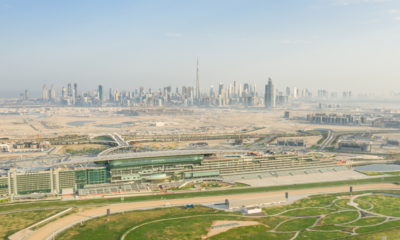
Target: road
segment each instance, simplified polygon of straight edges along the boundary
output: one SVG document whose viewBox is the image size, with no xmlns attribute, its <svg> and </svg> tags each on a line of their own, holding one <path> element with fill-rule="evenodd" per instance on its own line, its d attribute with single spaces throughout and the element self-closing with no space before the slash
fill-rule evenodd
<svg viewBox="0 0 400 240">
<path fill-rule="evenodd" d="M 100 207 L 84 210 L 78 213 L 72 214 L 56 220 L 38 229 L 24 240 L 40 240 L 51 239 L 54 234 L 62 231 L 74 225 L 93 218 L 103 216 L 106 214 L 107 209 L 110 209 L 111 213 L 122 212 L 143 209 L 148 209 L 169 206 L 181 206 L 189 203 L 192 204 L 201 204 L 220 203 L 224 202 L 226 198 L 233 199 L 239 199 L 248 198 L 248 199 L 265 197 L 270 196 L 275 196 L 284 195 L 286 191 L 278 191 L 274 192 L 268 192 L 227 195 L 178 199 L 145 201 L 141 202 L 136 202 L 112 204 Z M 348 186 L 336 186 L 334 187 L 315 188 L 294 190 L 289 191 L 289 195 L 292 197 L 326 193 L 333 193 L 350 191 Z M 393 184 L 368 184 L 362 185 L 353 186 L 353 191 L 391 189 L 400 190 L 400 186 Z"/>
<path fill-rule="evenodd" d="M 106 155 L 111 152 L 115 150 L 127 147 L 129 147 L 129 143 L 122 138 L 122 136 L 117 133 L 112 133 L 114 134 L 108 134 L 115 142 L 117 145 L 118 146 L 106 149 L 98 154 L 98 156 L 101 156 Z"/>
<path fill-rule="evenodd" d="M 119 146 L 129 146 L 129 145 L 122 137 L 122 136 L 117 133 L 112 133 L 114 134 L 109 134 L 110 137 L 114 139 L 114 140 L 118 145 Z"/>
<path fill-rule="evenodd" d="M 335 136 L 332 130 L 328 130 L 328 134 L 326 138 L 321 145 L 320 150 L 324 150 L 325 148 L 331 144 L 334 139 Z"/>
</svg>

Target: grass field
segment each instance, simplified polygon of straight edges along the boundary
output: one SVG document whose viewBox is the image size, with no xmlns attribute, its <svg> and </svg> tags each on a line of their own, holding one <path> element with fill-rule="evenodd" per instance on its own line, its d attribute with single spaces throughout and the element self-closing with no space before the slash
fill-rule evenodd
<svg viewBox="0 0 400 240">
<path fill-rule="evenodd" d="M 313 218 L 297 218 L 287 221 L 280 225 L 277 229 L 277 231 L 281 232 L 285 232 L 300 231 L 307 228 L 311 227 L 316 221 L 318 219 L 315 217 L 311 217 Z"/>
<path fill-rule="evenodd" d="M 37 222 L 53 215 L 61 211 L 59 210 L 38 210 L 36 211 L 20 212 L 5 214 L 0 214 L 0 239 L 6 239 L 6 237 Z"/>
<path fill-rule="evenodd" d="M 400 233 L 400 228 L 398 227 L 393 229 L 377 232 L 373 233 L 361 234 L 357 236 L 353 236 L 350 238 L 345 238 L 345 240 L 383 240 L 381 239 L 394 240 L 399 239 Z"/>
<path fill-rule="evenodd" d="M 363 171 L 362 173 L 369 176 L 373 176 L 386 175 L 400 175 L 400 171 L 390 172 L 375 172 Z"/>
<path fill-rule="evenodd" d="M 355 220 L 359 217 L 359 213 L 356 211 L 346 211 L 348 210 L 344 211 L 336 212 L 327 216 L 322 219 L 321 224 L 323 225 L 327 225 L 342 224 L 350 222 Z"/>
<path fill-rule="evenodd" d="M 362 218 L 355 222 L 350 223 L 347 225 L 352 226 L 364 226 L 377 224 L 381 223 L 386 219 L 383 217 L 365 217 L 367 218 Z"/>
<path fill-rule="evenodd" d="M 351 196 L 346 193 L 341 194 L 318 195 L 305 198 L 284 206 L 264 208 L 264 212 L 268 214 L 263 217 L 249 217 L 243 216 L 239 213 L 228 212 L 197 206 L 193 209 L 180 207 L 158 209 L 142 211 L 127 212 L 122 214 L 116 214 L 109 217 L 103 217 L 88 221 L 81 225 L 73 227 L 59 235 L 57 239 L 69 240 L 78 239 L 82 240 L 89 239 L 119 239 L 125 234 L 125 240 L 145 240 L 149 239 L 158 240 L 185 240 L 206 239 L 215 240 L 248 239 L 254 240 L 261 239 L 277 239 L 288 240 L 295 236 L 299 239 L 335 239 L 339 238 L 352 239 L 380 239 L 386 233 L 390 236 L 396 236 L 400 231 L 400 218 L 391 217 L 393 214 L 385 216 L 362 216 L 362 208 L 347 205 L 350 197 L 356 202 L 360 199 L 365 202 L 370 200 L 374 208 L 370 210 L 372 215 L 378 211 L 382 214 L 392 212 L 393 206 L 400 206 L 400 197 L 385 198 L 390 196 L 380 194 L 370 195 L 355 193 Z M 259 225 L 236 227 L 210 237 L 206 237 L 215 220 L 248 221 L 256 221 Z M 387 205 L 387 201 L 391 201 L 391 205 Z M 378 199 L 384 198 L 382 202 Z"/>
<path fill-rule="evenodd" d="M 367 206 L 365 203 L 367 203 L 372 206 L 372 210 L 373 212 L 387 216 L 400 217 L 400 202 L 398 201 L 399 197 L 394 196 L 376 195 L 372 195 L 370 196 L 364 196 L 357 199 L 356 198 L 356 203 L 360 203 L 360 207 L 363 209 L 369 209 L 371 206 Z"/>
<path fill-rule="evenodd" d="M 210 226 L 211 226 L 213 221 L 218 220 L 243 220 L 244 218 L 237 217 L 221 216 L 217 216 L 209 215 L 207 216 L 201 216 L 190 218 L 185 218 L 173 220 L 169 220 L 146 225 L 140 228 L 132 234 L 128 234 L 127 240 L 145 240 L 149 239 L 156 240 L 172 239 L 181 240 L 190 240 L 194 238 L 192 237 L 198 236 L 198 237 L 206 235 Z M 154 229 L 159 229 L 155 232 Z"/>
<path fill-rule="evenodd" d="M 295 233 L 280 233 L 266 232 L 267 228 L 261 225 L 256 225 L 258 226 L 243 227 L 234 229 L 220 234 L 210 238 L 210 240 L 241 240 L 245 239 L 258 240 L 264 240 L 268 239 L 281 240 L 285 240 L 289 239 L 295 235 Z"/>
<path fill-rule="evenodd" d="M 97 144 L 82 144 L 80 145 L 68 145 L 64 147 L 63 151 L 66 153 L 73 155 L 95 155 L 108 148 L 108 146 L 101 145 Z"/>
<path fill-rule="evenodd" d="M 178 208 L 165 208 L 146 211 L 137 211 L 120 214 L 111 215 L 107 221 L 107 217 L 98 218 L 85 223 L 81 226 L 76 226 L 61 234 L 57 239 L 94 239 L 98 240 L 119 239 L 123 233 L 133 226 L 160 219 L 181 217 L 199 215 L 203 215 L 214 216 L 218 214 L 222 214 L 226 215 L 229 214 L 225 212 L 203 207 L 197 207 L 192 209 Z M 230 213 L 229 216 L 224 216 L 228 219 L 236 218 L 241 219 L 240 215 L 236 213 Z M 182 225 L 174 225 L 177 227 L 183 229 Z M 185 219 L 186 223 L 189 220 Z"/>
<path fill-rule="evenodd" d="M 102 135 L 104 136 L 98 136 L 93 138 L 93 140 L 104 141 L 113 141 L 115 140 L 111 137 L 107 135 Z"/>
</svg>

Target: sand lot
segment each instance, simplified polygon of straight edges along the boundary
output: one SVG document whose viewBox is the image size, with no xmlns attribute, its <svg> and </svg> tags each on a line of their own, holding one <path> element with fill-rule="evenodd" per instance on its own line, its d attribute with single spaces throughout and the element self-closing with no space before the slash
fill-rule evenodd
<svg viewBox="0 0 400 240">
<path fill-rule="evenodd" d="M 235 221 L 221 220 L 217 220 L 219 221 L 214 221 L 209 232 L 208 231 L 207 238 L 216 235 L 220 233 L 225 232 L 231 229 L 239 227 L 257 225 L 261 223 L 254 221 Z"/>
<path fill-rule="evenodd" d="M 127 108 L 91 108 L 69 107 L 51 107 L 47 108 L 33 108 L 25 111 L 21 110 L 21 115 L 6 115 L 1 117 L 0 137 L 23 138 L 61 136 L 67 134 L 96 135 L 117 132 L 122 135 L 137 134 L 141 135 L 154 134 L 172 134 L 211 133 L 215 134 L 224 133 L 250 132 L 259 133 L 292 133 L 298 130 L 309 130 L 317 128 L 329 128 L 339 130 L 369 129 L 365 127 L 322 125 L 303 123 L 292 120 L 283 119 L 283 110 L 278 109 L 270 111 L 263 109 L 228 109 L 206 108 L 193 108 L 188 112 L 182 113 L 180 109 L 171 109 L 172 113 L 156 112 L 149 113 L 145 111 L 137 116 L 127 116 L 116 113 L 120 110 L 127 110 Z M 310 110 L 296 110 L 293 114 L 297 116 L 305 116 Z M 12 111 L 16 109 L 0 109 L 4 111 Z"/>
</svg>

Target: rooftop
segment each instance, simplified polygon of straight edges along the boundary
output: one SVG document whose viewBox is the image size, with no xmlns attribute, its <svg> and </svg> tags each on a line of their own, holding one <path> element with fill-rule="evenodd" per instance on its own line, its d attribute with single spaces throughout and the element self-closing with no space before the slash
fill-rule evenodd
<svg viewBox="0 0 400 240">
<path fill-rule="evenodd" d="M 242 153 L 247 152 L 242 150 L 229 150 L 212 149 L 208 150 L 182 150 L 160 151 L 142 152 L 138 152 L 118 154 L 108 155 L 93 157 L 72 157 L 67 161 L 54 165 L 65 165 L 85 163 L 92 162 L 100 162 L 117 160 L 132 159 L 148 158 L 161 157 L 175 156 L 196 155 L 218 154 L 227 153 Z"/>
</svg>

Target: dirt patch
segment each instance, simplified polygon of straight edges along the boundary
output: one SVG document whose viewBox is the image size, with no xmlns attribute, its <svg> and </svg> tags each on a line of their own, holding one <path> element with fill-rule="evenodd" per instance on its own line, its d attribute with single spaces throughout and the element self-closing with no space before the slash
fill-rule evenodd
<svg viewBox="0 0 400 240">
<path fill-rule="evenodd" d="M 206 237 L 208 238 L 215 235 L 225 232 L 231 229 L 239 227 L 256 225 L 260 224 L 259 222 L 255 221 L 236 221 L 220 220 L 216 220 L 218 221 L 214 221 Z"/>
</svg>

